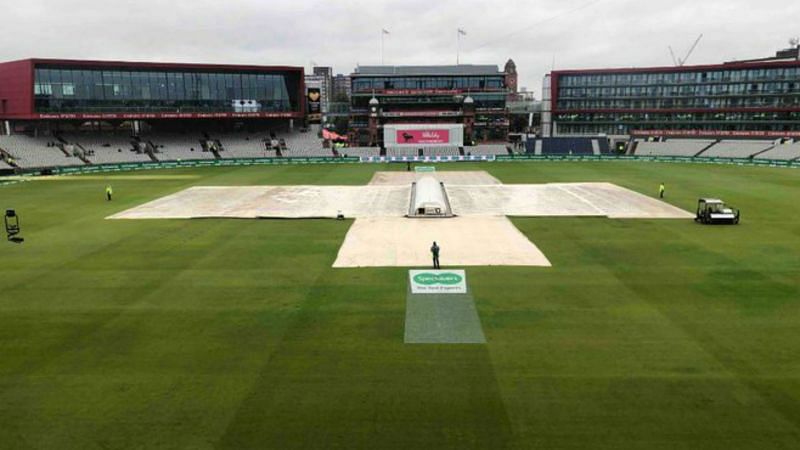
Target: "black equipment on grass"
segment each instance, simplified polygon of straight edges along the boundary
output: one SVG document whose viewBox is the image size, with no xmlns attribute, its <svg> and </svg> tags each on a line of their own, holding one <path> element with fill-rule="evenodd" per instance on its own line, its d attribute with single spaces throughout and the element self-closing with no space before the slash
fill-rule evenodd
<svg viewBox="0 0 800 450">
<path fill-rule="evenodd" d="M 721 200 L 717 199 L 699 198 L 695 221 L 704 224 L 731 224 L 735 225 L 739 223 L 740 219 L 740 212 L 738 209 L 731 207 Z"/>
<path fill-rule="evenodd" d="M 17 236 L 20 232 L 20 226 L 19 217 L 14 209 L 9 209 L 5 211 L 4 222 L 8 240 L 10 241 L 19 243 L 23 241 L 23 239 Z"/>
</svg>

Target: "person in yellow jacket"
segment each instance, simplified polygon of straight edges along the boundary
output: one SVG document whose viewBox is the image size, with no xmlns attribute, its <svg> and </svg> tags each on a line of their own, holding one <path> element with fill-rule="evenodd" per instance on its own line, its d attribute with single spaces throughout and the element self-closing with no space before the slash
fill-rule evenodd
<svg viewBox="0 0 800 450">
<path fill-rule="evenodd" d="M 662 182 L 659 187 L 659 198 L 663 199 L 665 194 L 665 184 Z"/>
<path fill-rule="evenodd" d="M 109 185 L 107 185 L 105 189 L 106 197 L 107 197 L 107 201 L 111 201 L 112 200 L 113 190 L 111 186 Z"/>
</svg>

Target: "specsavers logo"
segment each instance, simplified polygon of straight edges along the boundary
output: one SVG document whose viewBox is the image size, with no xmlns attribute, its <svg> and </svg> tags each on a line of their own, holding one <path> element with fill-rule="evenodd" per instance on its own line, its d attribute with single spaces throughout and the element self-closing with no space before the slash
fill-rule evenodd
<svg viewBox="0 0 800 450">
<path fill-rule="evenodd" d="M 463 278 L 461 275 L 454 273 L 440 273 L 436 274 L 432 273 L 421 273 L 414 276 L 413 278 L 416 283 L 427 286 L 440 285 L 456 285 L 462 282 Z"/>
</svg>

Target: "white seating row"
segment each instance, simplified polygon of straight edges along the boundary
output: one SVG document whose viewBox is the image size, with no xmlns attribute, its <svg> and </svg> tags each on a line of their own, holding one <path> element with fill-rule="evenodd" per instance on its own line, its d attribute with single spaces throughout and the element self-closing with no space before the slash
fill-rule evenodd
<svg viewBox="0 0 800 450">
<path fill-rule="evenodd" d="M 148 140 L 155 145 L 155 156 L 160 161 L 198 160 L 211 159 L 215 159 L 212 152 L 203 151 L 201 144 L 201 136 L 174 134 L 176 135 L 162 134 L 160 135 L 145 136 L 144 139 Z"/>
<path fill-rule="evenodd" d="M 653 142 L 639 141 L 635 153 L 638 156 L 678 156 L 693 157 L 716 141 L 710 140 L 671 139 L 665 142 Z"/>
<path fill-rule="evenodd" d="M 774 146 L 774 141 L 729 141 L 722 141 L 713 146 L 698 156 L 705 157 L 734 158 L 748 158 L 767 149 Z"/>
<path fill-rule="evenodd" d="M 53 145 L 58 141 L 51 137 L 32 137 L 25 135 L 12 135 L 6 136 L 0 136 L 0 147 L 12 156 L 17 165 L 24 168 L 35 168 L 78 165 L 84 165 L 83 161 L 77 157 L 71 156 L 67 156 L 60 148 Z"/>
<path fill-rule="evenodd" d="M 146 162 L 151 160 L 147 154 L 134 151 L 139 147 L 132 144 L 136 141 L 130 136 L 115 134 L 106 134 L 100 135 L 87 133 L 78 135 L 67 135 L 63 136 L 68 142 L 78 144 L 90 153 L 86 157 L 89 161 L 95 164 L 131 162 Z"/>
<path fill-rule="evenodd" d="M 497 144 L 493 145 L 487 145 L 480 145 L 473 147 L 464 147 L 465 153 L 469 153 L 473 155 L 480 156 L 495 156 L 508 155 L 508 151 L 505 145 L 501 145 Z"/>
<path fill-rule="evenodd" d="M 785 160 L 786 161 L 800 158 L 800 141 L 793 143 L 787 143 L 778 145 L 771 149 L 754 157 L 756 159 Z"/>
</svg>

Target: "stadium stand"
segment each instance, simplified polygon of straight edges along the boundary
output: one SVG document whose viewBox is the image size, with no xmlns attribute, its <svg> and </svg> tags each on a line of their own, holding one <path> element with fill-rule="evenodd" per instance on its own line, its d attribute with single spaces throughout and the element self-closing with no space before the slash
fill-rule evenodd
<svg viewBox="0 0 800 450">
<path fill-rule="evenodd" d="M 93 164 L 98 164 L 132 162 L 144 162 L 151 161 L 150 156 L 140 150 L 139 146 L 134 144 L 135 140 L 129 136 L 114 134 L 105 134 L 101 135 L 93 134 L 84 134 L 82 135 L 66 135 L 62 137 L 72 144 L 83 150 L 86 158 Z"/>
<path fill-rule="evenodd" d="M 77 165 L 83 165 L 84 163 L 79 157 L 73 156 L 68 156 L 57 141 L 57 140 L 51 137 L 31 137 L 24 135 L 11 135 L 7 136 L 0 136 L 0 147 L 14 159 L 16 165 L 23 168 L 38 168 Z"/>
<path fill-rule="evenodd" d="M 800 158 L 800 141 L 798 141 L 793 143 L 789 142 L 783 144 L 777 145 L 773 148 L 764 152 L 754 156 L 754 159 L 782 160 L 785 161 L 794 160 Z"/>
<path fill-rule="evenodd" d="M 386 147 L 386 157 L 411 157 L 418 156 L 419 152 L 417 148 L 390 147 Z"/>
<path fill-rule="evenodd" d="M 230 134 L 225 134 L 218 136 L 222 144 L 222 150 L 219 155 L 224 158 L 253 158 L 276 157 L 278 152 L 274 149 L 267 149 L 266 142 L 270 141 L 266 135 L 245 133 L 234 133 Z"/>
<path fill-rule="evenodd" d="M 562 155 L 566 154 L 579 155 L 589 155 L 594 154 L 594 152 L 592 144 L 593 140 L 584 138 L 553 138 L 543 140 L 542 151 L 544 155 Z"/>
<path fill-rule="evenodd" d="M 495 156 L 508 155 L 509 153 L 508 148 L 504 145 L 499 144 L 495 145 L 490 145 L 478 145 L 474 147 L 465 148 L 465 152 L 469 153 L 476 156 Z"/>
<path fill-rule="evenodd" d="M 296 131 L 280 136 L 285 143 L 284 147 L 288 150 L 289 154 L 283 156 L 333 156 L 333 150 L 323 148 L 323 140 L 319 137 L 320 129 L 320 125 L 313 125 L 308 131 Z"/>
<path fill-rule="evenodd" d="M 422 147 L 422 156 L 426 156 L 430 157 L 437 156 L 460 156 L 460 148 L 456 146 L 446 146 L 444 147 Z"/>
<path fill-rule="evenodd" d="M 598 138 L 600 139 L 595 139 L 593 145 L 593 149 L 596 150 L 597 154 L 611 154 L 611 149 L 608 138 Z"/>
<path fill-rule="evenodd" d="M 705 157 L 730 158 L 749 158 L 756 154 L 761 153 L 773 147 L 776 143 L 772 141 L 720 141 L 720 142 L 696 156 Z"/>
<path fill-rule="evenodd" d="M 568 137 L 556 137 L 554 138 L 547 138 L 528 140 L 526 144 L 526 150 L 528 154 L 541 155 L 595 155 L 606 154 L 610 152 L 608 142 L 606 138 Z"/>
<path fill-rule="evenodd" d="M 14 168 L 7 163 L 4 160 L 0 159 L 0 170 L 9 170 Z"/>
<path fill-rule="evenodd" d="M 338 150 L 341 156 L 356 157 L 376 157 L 380 156 L 380 148 L 376 147 L 346 147 Z"/>
<path fill-rule="evenodd" d="M 662 142 L 657 142 L 637 141 L 635 155 L 640 156 L 674 156 L 693 157 L 716 143 L 716 141 L 710 140 L 705 140 L 673 139 Z"/>
<path fill-rule="evenodd" d="M 152 135 L 145 138 L 153 143 L 155 156 L 160 161 L 196 160 L 215 159 L 215 155 L 211 152 L 203 149 L 200 136 L 195 136 L 175 134 L 165 134 L 161 135 Z"/>
<path fill-rule="evenodd" d="M 281 151 L 283 157 L 331 157 L 335 156 L 334 150 L 320 147 L 319 148 L 315 148 L 300 146 L 296 146 L 292 147 L 287 144 L 287 149 Z"/>
</svg>

